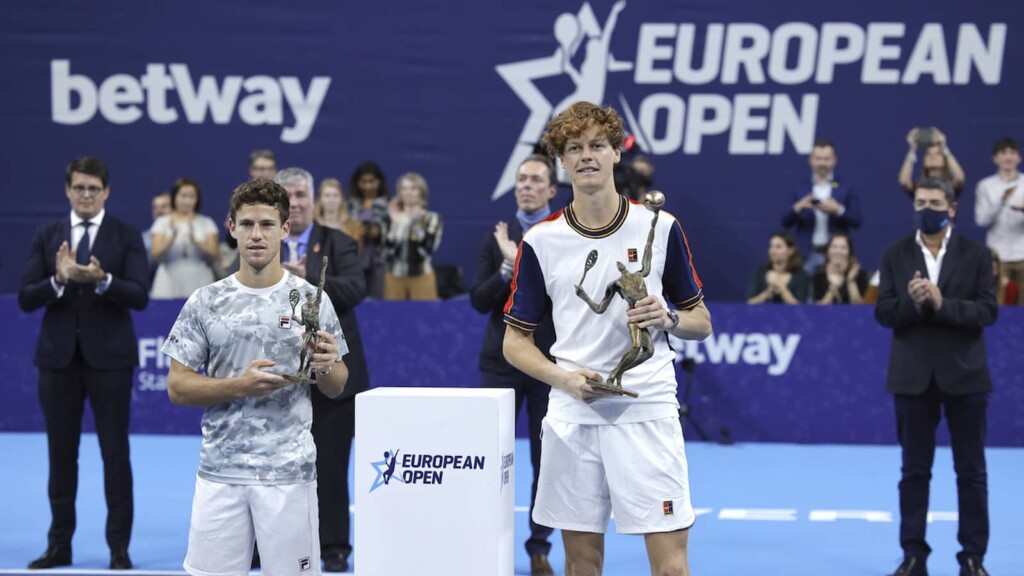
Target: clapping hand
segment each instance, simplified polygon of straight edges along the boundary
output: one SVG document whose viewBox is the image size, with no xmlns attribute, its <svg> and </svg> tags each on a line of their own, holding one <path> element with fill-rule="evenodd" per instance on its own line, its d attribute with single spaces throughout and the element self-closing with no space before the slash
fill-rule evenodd
<svg viewBox="0 0 1024 576">
<path fill-rule="evenodd" d="M 282 267 L 290 273 L 300 278 L 306 279 L 306 255 L 304 255 L 294 264 L 282 261 Z"/>
<path fill-rule="evenodd" d="M 508 225 L 504 222 L 498 222 L 495 227 L 493 235 L 501 252 L 504 259 L 510 262 L 514 262 L 517 254 L 518 248 L 517 244 L 511 240 L 508 235 Z"/>
</svg>

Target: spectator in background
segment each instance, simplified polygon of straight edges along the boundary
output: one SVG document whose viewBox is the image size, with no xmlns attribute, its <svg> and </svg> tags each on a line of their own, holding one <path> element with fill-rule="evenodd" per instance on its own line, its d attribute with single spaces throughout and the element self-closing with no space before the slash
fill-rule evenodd
<svg viewBox="0 0 1024 576">
<path fill-rule="evenodd" d="M 498 222 L 493 231 L 487 234 L 478 252 L 476 269 L 470 292 L 470 302 L 478 312 L 489 315 L 479 359 L 482 388 L 510 388 L 515 390 L 515 415 L 519 412 L 525 401 L 528 418 L 531 462 L 533 473 L 530 507 L 530 536 L 525 545 L 531 560 L 531 576 L 546 576 L 554 573 L 548 560 L 551 545 L 549 539 L 553 529 L 535 523 L 532 516 L 539 480 L 541 460 L 541 428 L 547 409 L 550 386 L 515 369 L 505 360 L 502 349 L 505 331 L 504 307 L 511 292 L 510 284 L 519 242 L 526 230 L 551 215 L 550 201 L 558 193 L 554 163 L 547 156 L 531 155 L 518 166 L 514 193 L 518 210 L 510 223 Z M 539 327 L 533 333 L 534 342 L 541 353 L 551 360 L 550 348 L 556 339 L 549 309 Z"/>
<path fill-rule="evenodd" d="M 1016 140 L 1004 137 L 997 140 L 993 146 L 993 161 L 997 167 L 997 173 L 979 181 L 976 191 L 975 219 L 978 226 L 987 229 L 986 243 L 991 250 L 998 253 L 1002 261 L 1002 268 L 1007 277 L 1020 285 L 1024 280 L 1024 190 L 1022 176 L 1018 169 L 1021 162 L 1020 146 Z"/>
<path fill-rule="evenodd" d="M 366 296 L 365 278 L 359 265 L 357 243 L 342 232 L 322 226 L 313 219 L 313 175 L 300 168 L 288 168 L 277 173 L 275 180 L 288 192 L 289 208 L 289 231 L 283 242 L 282 268 L 315 286 L 320 284 L 323 259 L 328 258 L 324 287 L 340 323 L 349 352 L 344 358 L 349 374 L 346 387 L 340 396 L 331 399 L 313 386 L 311 394 L 313 411 L 311 432 L 317 449 L 316 463 L 318 482 L 321 555 L 326 572 L 342 572 L 348 570 L 348 557 L 353 552 L 350 530 L 348 469 L 354 435 L 355 395 L 369 388 L 369 380 L 362 342 L 354 309 Z"/>
<path fill-rule="evenodd" d="M 385 268 L 382 251 L 383 235 L 383 223 L 387 216 L 389 195 L 383 170 L 374 162 L 368 161 L 358 165 L 352 176 L 349 188 L 350 196 L 349 200 L 350 214 L 363 224 L 359 257 L 360 264 L 366 277 L 367 291 L 368 297 L 379 299 L 383 297 Z"/>
<path fill-rule="evenodd" d="M 19 307 L 27 313 L 45 307 L 34 361 L 39 370 L 39 397 L 46 427 L 49 464 L 48 494 L 52 517 L 45 554 L 28 564 L 30 569 L 45 569 L 72 564 L 72 539 L 76 526 L 75 504 L 78 484 L 78 460 L 83 410 L 87 397 L 91 406 L 102 458 L 107 511 L 106 533 L 111 569 L 132 569 L 128 551 L 133 521 L 133 481 L 129 453 L 129 422 L 134 368 L 138 365 L 138 347 L 130 309 L 143 310 L 148 304 L 147 263 L 139 229 L 105 212 L 105 203 L 110 193 L 108 169 L 99 158 L 82 157 L 67 166 L 65 193 L 71 204 L 70 215 L 38 229 L 33 238 L 18 296 Z M 17 463 L 8 463 L 12 474 Z"/>
<path fill-rule="evenodd" d="M 623 161 L 615 165 L 613 172 L 617 191 L 629 199 L 642 202 L 653 183 L 654 166 L 647 156 L 637 154 L 629 163 Z"/>
<path fill-rule="evenodd" d="M 996 278 L 996 291 L 997 303 L 1000 305 L 1019 305 L 1019 285 L 1014 281 L 1009 279 L 1002 270 L 1002 263 L 997 253 L 993 249 L 992 253 L 993 261 L 993 272 Z"/>
<path fill-rule="evenodd" d="M 799 249 L 793 236 L 787 233 L 776 233 L 771 236 L 768 251 L 768 261 L 757 267 L 752 275 L 748 292 L 748 304 L 774 303 L 795 304 L 806 303 L 809 292 L 809 278 L 803 267 Z"/>
<path fill-rule="evenodd" d="M 817 304 L 864 304 L 864 294 L 868 288 L 869 276 L 856 259 L 852 240 L 846 232 L 837 232 L 830 237 L 826 250 L 826 263 L 812 276 L 813 298 Z"/>
<path fill-rule="evenodd" d="M 161 192 L 154 196 L 151 203 L 152 219 L 154 223 L 160 216 L 171 213 L 170 195 L 168 192 Z M 142 232 L 143 243 L 146 250 L 146 254 L 149 265 L 149 284 L 152 285 L 158 266 L 152 259 L 151 255 L 152 241 L 152 223 L 150 228 Z"/>
<path fill-rule="evenodd" d="M 249 168 L 248 173 L 250 179 L 260 178 L 273 179 L 277 169 L 276 156 L 274 152 L 268 149 L 258 149 L 251 152 L 249 156 Z"/>
<path fill-rule="evenodd" d="M 171 212 L 171 205 L 170 194 L 167 192 L 160 192 L 154 196 L 151 202 L 151 207 L 152 219 L 154 222 L 160 217 Z M 148 259 L 151 249 L 152 224 L 151 228 L 142 232 L 143 241 L 147 254 Z M 155 266 L 153 271 L 155 274 Z"/>
<path fill-rule="evenodd" d="M 226 216 L 223 223 L 224 229 L 223 237 L 218 246 L 218 255 L 215 272 L 218 279 L 222 279 L 237 270 L 239 264 L 238 259 L 239 258 L 237 240 L 231 235 L 230 228 L 230 211 Z"/>
<path fill-rule="evenodd" d="M 917 151 L 923 147 L 921 178 L 940 178 L 950 183 L 955 191 L 955 195 L 958 199 L 965 186 L 965 175 L 962 168 L 948 147 L 945 135 L 936 127 L 913 128 L 907 135 L 909 150 L 901 167 L 898 178 L 900 185 L 908 196 L 912 197 L 914 192 L 913 167 L 917 160 Z"/>
<path fill-rule="evenodd" d="M 386 266 L 384 300 L 438 300 L 436 277 L 432 265 L 433 256 L 440 243 L 443 230 L 442 218 L 437 212 L 427 211 L 429 188 L 424 178 L 419 174 L 409 172 L 400 177 L 397 182 L 397 195 L 388 205 L 388 212 L 385 222 L 384 250 Z"/>
<path fill-rule="evenodd" d="M 358 242 L 361 238 L 363 232 L 361 223 L 351 216 L 345 199 L 341 182 L 334 178 L 326 178 L 322 182 L 317 193 L 314 218 L 319 225 L 341 231 Z"/>
<path fill-rule="evenodd" d="M 219 255 L 217 226 L 212 219 L 199 213 L 201 202 L 201 191 L 197 182 L 187 178 L 179 178 L 170 191 L 172 212 L 161 217 L 153 224 L 151 256 L 158 266 L 151 290 L 151 298 L 159 299 L 187 298 L 197 289 L 215 281 L 215 268 Z"/>
<path fill-rule="evenodd" d="M 837 160 L 834 144 L 827 139 L 819 139 L 814 144 L 809 160 L 812 171 L 810 184 L 799 187 L 793 194 L 790 207 L 782 217 L 783 229 L 793 229 L 801 253 L 807 255 L 805 269 L 808 274 L 813 273 L 824 261 L 825 248 L 830 235 L 835 232 L 848 232 L 861 226 L 861 207 L 858 193 L 846 182 L 836 177 L 834 172 Z"/>
</svg>

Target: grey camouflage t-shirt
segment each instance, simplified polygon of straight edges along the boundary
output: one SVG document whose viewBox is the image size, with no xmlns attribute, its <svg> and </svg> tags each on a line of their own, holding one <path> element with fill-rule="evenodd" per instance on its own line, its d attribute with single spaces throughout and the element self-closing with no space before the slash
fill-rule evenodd
<svg viewBox="0 0 1024 576">
<path fill-rule="evenodd" d="M 299 317 L 308 291 L 317 291 L 310 283 L 285 271 L 282 281 L 268 288 L 254 289 L 240 284 L 233 275 L 197 290 L 184 305 L 161 351 L 194 371 L 206 367 L 206 375 L 219 379 L 235 377 L 244 372 L 253 360 L 270 359 L 277 365 L 265 370 L 282 374 L 294 374 L 298 371 L 303 326 L 293 318 L 289 295 L 292 289 L 300 290 L 301 300 L 294 313 Z M 311 433 L 312 409 L 308 385 L 296 384 L 282 388 L 267 396 L 238 399 L 206 408 L 202 421 L 203 437 L 198 475 L 204 479 L 220 483 L 278 485 L 310 482 L 316 478 L 315 466 L 316 452 Z M 333 334 L 340 348 L 339 357 L 349 352 L 339 322 L 328 295 L 324 293 L 321 301 L 320 328 Z"/>
</svg>

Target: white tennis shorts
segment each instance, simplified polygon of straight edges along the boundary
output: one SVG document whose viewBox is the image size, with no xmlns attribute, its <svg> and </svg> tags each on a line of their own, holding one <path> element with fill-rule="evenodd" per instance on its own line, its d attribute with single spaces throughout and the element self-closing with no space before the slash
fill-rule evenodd
<svg viewBox="0 0 1024 576">
<path fill-rule="evenodd" d="M 197 477 L 194 496 L 187 554 L 183 566 L 188 573 L 197 576 L 244 576 L 249 574 L 254 543 L 258 541 L 263 575 L 271 576 L 317 576 L 321 575 L 317 488 L 316 482 L 275 486 L 259 485 L 236 485 L 213 482 Z"/>
<path fill-rule="evenodd" d="M 696 518 L 691 503 L 684 443 L 678 417 L 636 423 L 609 425 L 588 425 L 562 422 L 546 416 L 542 425 L 542 455 L 537 496 L 532 519 L 540 525 L 561 529 L 595 533 L 605 533 L 610 516 L 614 512 L 618 534 L 642 534 L 673 531 L 691 527 Z"/>
</svg>

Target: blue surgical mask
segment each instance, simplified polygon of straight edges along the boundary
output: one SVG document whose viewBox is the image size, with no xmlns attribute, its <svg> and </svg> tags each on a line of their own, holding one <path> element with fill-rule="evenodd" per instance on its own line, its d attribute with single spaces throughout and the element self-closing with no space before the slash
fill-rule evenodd
<svg viewBox="0 0 1024 576">
<path fill-rule="evenodd" d="M 936 210 L 929 208 L 925 208 L 915 212 L 915 227 L 925 234 L 929 235 L 938 233 L 946 227 L 949 223 L 949 211 L 944 211 Z"/>
</svg>

